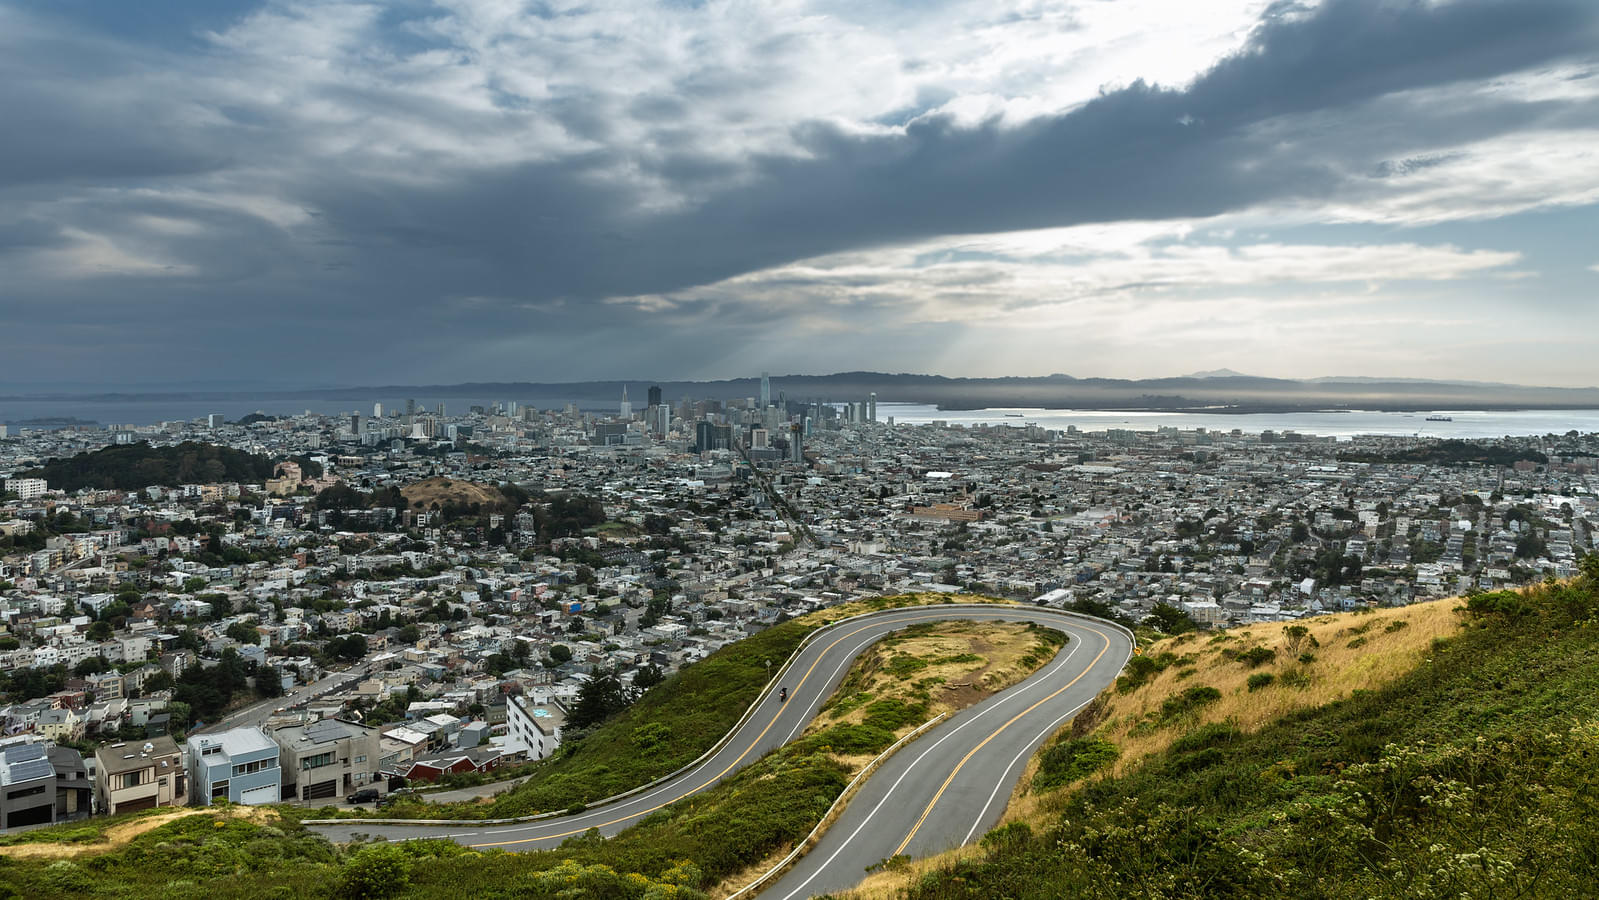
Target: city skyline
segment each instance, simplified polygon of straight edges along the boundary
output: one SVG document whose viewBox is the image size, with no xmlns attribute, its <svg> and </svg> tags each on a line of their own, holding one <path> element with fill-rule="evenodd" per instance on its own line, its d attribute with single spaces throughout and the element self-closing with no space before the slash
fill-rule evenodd
<svg viewBox="0 0 1599 900">
<path fill-rule="evenodd" d="M 0 315 L 11 384 L 137 385 L 178 382 L 341 385 L 604 378 L 625 358 L 631 371 L 687 381 L 755 372 L 920 371 L 963 377 L 1049 374 L 1146 379 L 1225 367 L 1266 377 L 1381 376 L 1577 387 L 1594 384 L 1585 336 L 1598 328 L 1599 204 L 1599 8 L 1580 0 L 1269 3 L 947 3 L 918 9 L 819 2 L 528 8 L 464 0 L 371 7 L 315 0 L 164 5 L 158 9 L 74 0 L 40 7 L 0 2 L 10 140 L 0 151 Z"/>
</svg>

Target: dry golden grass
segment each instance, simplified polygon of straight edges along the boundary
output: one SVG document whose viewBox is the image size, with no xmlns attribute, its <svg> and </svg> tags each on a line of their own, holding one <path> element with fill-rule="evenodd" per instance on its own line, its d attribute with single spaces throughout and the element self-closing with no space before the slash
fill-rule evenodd
<svg viewBox="0 0 1599 900">
<path fill-rule="evenodd" d="M 928 697 L 928 718 L 961 709 L 1025 679 L 1053 655 L 1053 651 L 1036 652 L 1043 642 L 1024 623 L 942 622 L 911 636 L 892 636 L 861 653 L 839 690 L 870 694 L 873 700 L 896 699 L 911 704 L 921 703 L 924 691 Z M 840 714 L 825 708 L 807 728 L 808 734 L 840 724 L 858 724 L 867 717 L 867 704 L 860 704 Z M 930 663 L 903 676 L 893 672 L 893 661 L 901 655 Z"/>
<path fill-rule="evenodd" d="M 248 819 L 263 825 L 278 818 L 276 813 L 263 808 L 244 806 L 225 807 L 185 807 L 143 817 L 107 829 L 102 840 L 86 843 L 69 842 L 57 843 L 31 843 L 0 847 L 0 854 L 17 858 L 66 858 L 106 852 L 123 846 L 135 838 L 180 818 L 203 813 Z"/>
<path fill-rule="evenodd" d="M 890 868 L 878 870 L 868 875 L 852 889 L 830 895 L 845 900 L 894 900 L 903 896 L 907 887 L 919 881 L 923 875 L 953 865 L 962 860 L 980 858 L 984 852 L 980 847 L 968 845 L 928 857 L 901 862 Z"/>
<path fill-rule="evenodd" d="M 1335 614 L 1289 623 L 1262 623 L 1213 634 L 1191 634 L 1155 642 L 1142 650 L 1146 656 L 1168 652 L 1193 660 L 1172 665 L 1129 694 L 1106 693 L 1109 707 L 1106 723 L 1096 733 L 1118 746 L 1122 754 L 1110 774 L 1122 774 L 1148 755 L 1164 751 L 1186 729 L 1213 722 L 1229 721 L 1242 731 L 1251 732 L 1285 714 L 1347 698 L 1354 690 L 1378 688 L 1415 667 L 1427 654 L 1434 639 L 1453 635 L 1463 626 L 1457 597 L 1365 614 Z M 1159 711 L 1164 701 L 1193 686 L 1216 687 L 1223 696 L 1180 727 L 1139 728 Z M 1305 625 L 1320 646 L 1308 650 L 1315 660 L 1303 665 L 1296 660 L 1284 631 L 1288 624 Z M 1221 655 L 1227 649 L 1242 651 L 1256 646 L 1277 650 L 1276 660 L 1253 668 Z M 1272 673 L 1278 680 L 1266 687 L 1249 692 L 1246 684 L 1251 674 Z M 1310 680 L 1303 688 L 1284 683 L 1284 674 L 1302 673 Z M 1407 623 L 1390 632 L 1388 627 L 1397 622 Z"/>
<path fill-rule="evenodd" d="M 1144 655 L 1167 653 L 1194 658 L 1170 666 L 1127 695 L 1110 688 L 1100 696 L 1106 705 L 1102 722 L 1092 733 L 1116 744 L 1122 755 L 1106 776 L 1125 773 L 1149 755 L 1163 751 L 1186 730 L 1213 722 L 1229 721 L 1242 731 L 1254 731 L 1286 713 L 1347 698 L 1356 689 L 1376 689 L 1413 669 L 1428 655 L 1433 639 L 1452 636 L 1463 627 L 1458 597 L 1365 614 L 1344 613 L 1287 623 L 1263 623 L 1215 633 L 1198 633 L 1157 641 L 1141 648 Z M 899 897 L 924 874 L 982 854 L 981 848 L 967 846 L 872 874 L 853 890 L 836 895 L 849 900 L 887 900 Z M 1068 789 L 1037 796 L 1028 790 L 1038 767 L 1035 755 L 1013 793 L 1001 823 L 1022 822 L 1036 828 L 1047 827 L 1070 795 Z M 1142 727 L 1167 699 L 1200 684 L 1217 688 L 1223 696 L 1177 726 L 1161 728 Z M 1319 645 L 1310 651 L 1315 660 L 1303 665 L 1288 651 L 1287 624 L 1304 624 Z M 1222 655 L 1223 649 L 1246 650 L 1257 645 L 1277 650 L 1277 660 L 1252 668 Z M 1278 680 L 1251 693 L 1246 686 L 1250 675 L 1270 671 Z M 1281 683 L 1284 671 L 1303 671 L 1310 680 L 1303 688 Z M 1389 631 L 1393 622 L 1407 623 Z"/>
<path fill-rule="evenodd" d="M 442 506 L 451 502 L 463 504 L 479 503 L 486 505 L 500 503 L 504 498 L 496 487 L 466 481 L 437 477 L 417 482 L 401 489 L 401 493 L 412 508 L 429 508 L 435 501 Z"/>
<path fill-rule="evenodd" d="M 807 614 L 796 619 L 801 622 L 825 625 L 854 616 L 888 609 L 911 608 L 921 606 L 948 605 L 952 600 L 962 603 L 982 603 L 996 605 L 1016 605 L 1013 601 L 977 595 L 964 595 L 954 598 L 946 594 L 935 592 L 921 592 L 854 601 Z"/>
</svg>

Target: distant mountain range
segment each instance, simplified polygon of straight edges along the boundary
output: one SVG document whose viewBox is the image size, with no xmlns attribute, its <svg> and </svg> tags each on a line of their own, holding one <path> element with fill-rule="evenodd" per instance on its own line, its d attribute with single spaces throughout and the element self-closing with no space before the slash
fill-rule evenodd
<svg viewBox="0 0 1599 900">
<path fill-rule="evenodd" d="M 781 394 L 791 401 L 863 400 L 875 392 L 880 402 L 928 403 L 951 409 L 998 407 L 1235 412 L 1264 412 L 1345 409 L 1401 410 L 1472 409 L 1599 408 L 1599 388 L 1566 388 L 1394 378 L 1332 377 L 1298 380 L 1250 376 L 1222 369 L 1171 378 L 1144 379 L 1078 378 L 1062 374 L 1034 377 L 960 378 L 933 375 L 848 372 L 829 375 L 772 375 L 773 399 Z M 0 399 L 149 400 L 393 400 L 407 397 L 470 398 L 475 402 L 510 400 L 544 406 L 573 402 L 589 408 L 618 402 L 625 387 L 636 408 L 643 406 L 649 386 L 659 386 L 670 403 L 685 398 L 728 399 L 759 396 L 759 377 L 713 381 L 666 381 L 620 380 L 561 383 L 501 382 L 440 385 L 393 385 L 306 390 L 230 391 L 35 395 Z"/>
</svg>

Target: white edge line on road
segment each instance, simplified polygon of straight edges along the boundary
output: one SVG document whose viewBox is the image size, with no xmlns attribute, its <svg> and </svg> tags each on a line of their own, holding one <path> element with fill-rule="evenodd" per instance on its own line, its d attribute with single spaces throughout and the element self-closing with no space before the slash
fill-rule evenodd
<svg viewBox="0 0 1599 900">
<path fill-rule="evenodd" d="M 772 690 L 784 671 L 790 668 L 803 657 L 805 651 L 815 646 L 823 634 L 851 623 L 877 616 L 887 618 L 898 614 L 911 613 L 914 617 L 910 620 L 900 620 L 901 625 L 915 624 L 916 614 L 930 612 L 935 610 L 947 613 L 954 612 L 958 609 L 963 612 L 976 614 L 963 617 L 969 620 L 1009 619 L 1018 618 L 1011 614 L 1020 611 L 1034 612 L 1040 610 L 1055 613 L 1069 620 L 1084 621 L 1110 627 L 1125 634 L 1136 644 L 1136 640 L 1128 629 L 1110 621 L 1047 607 L 1005 606 L 976 603 L 966 604 L 962 603 L 954 608 L 947 606 L 907 607 L 892 608 L 865 613 L 839 620 L 824 626 L 803 638 L 797 652 L 787 660 L 777 676 L 772 679 L 738 724 L 719 743 L 724 745 L 720 748 L 715 748 L 690 765 L 701 771 L 704 765 L 719 755 L 732 741 L 740 727 L 753 717 L 762 700 L 770 697 Z M 984 717 L 990 712 L 1007 705 L 1009 700 L 1020 697 L 1047 680 L 1042 671 L 1029 679 L 1032 684 L 1024 684 L 1010 696 L 1003 699 L 999 703 L 958 727 L 956 731 L 963 729 L 965 725 Z M 649 790 L 642 796 L 635 796 L 629 799 L 639 801 L 656 796 L 690 777 L 693 773 L 687 767 L 672 775 L 662 779 L 654 785 L 655 790 Z M 497 830 L 486 834 L 524 833 L 540 826 L 554 825 L 553 821 L 539 823 L 531 827 L 525 826 Z M 578 820 L 607 814 L 601 809 L 593 809 L 577 816 Z M 403 824 L 397 821 L 393 822 L 370 823 L 381 829 L 394 828 Z M 312 820 L 304 823 L 308 825 L 335 825 L 340 820 Z M 448 837 L 464 837 L 472 835 L 485 835 L 485 832 L 476 831 L 444 835 Z M 428 822 L 424 820 L 418 820 L 417 825 L 422 826 L 444 824 L 443 822 Z M 1037 624 L 1045 624 L 1030 616 L 1024 615 L 1021 619 Z M 1071 652 L 1063 659 L 1058 662 L 1062 666 L 1078 648 L 1074 646 Z M 438 835 L 421 835 L 410 838 L 401 838 L 401 840 L 421 839 Z M 569 825 L 574 823 L 573 817 L 559 817 Z M 620 800 L 630 792 L 607 800 L 613 802 Z M 890 794 L 903 779 L 903 775 L 890 790 Z M 940 742 L 957 732 L 953 731 L 947 736 L 940 738 Z M 928 752 L 937 747 L 936 742 Z M 543 818 L 542 815 L 528 818 Z M 360 820 L 349 820 L 358 824 Z"/>
<path fill-rule="evenodd" d="M 1005 702 L 999 702 L 954 728 L 927 748 L 912 761 L 879 801 L 871 809 L 856 828 L 820 865 L 816 870 L 781 900 L 790 900 L 804 890 L 808 884 L 829 867 L 835 858 L 853 843 L 855 838 L 888 801 L 899 786 L 921 762 L 929 754 L 945 741 L 992 712 L 1005 706 Z M 1057 668 L 1064 665 L 1081 645 L 1081 641 L 1073 641 L 1073 648 L 1058 663 Z M 1014 696 L 1020 696 L 1024 691 Z"/>
<path fill-rule="evenodd" d="M 1022 757 L 1034 751 L 1033 746 L 1035 742 L 1045 738 L 1067 720 L 1074 716 L 1093 701 L 1096 697 L 1091 697 L 1054 721 L 1037 737 L 1027 743 L 1022 750 L 1014 757 L 1001 774 L 1001 778 L 996 783 L 994 790 L 974 821 L 972 827 L 961 842 L 962 846 L 970 843 L 997 794 L 999 789 L 1008 777 L 1010 771 Z M 1126 665 L 1127 659 L 1123 660 L 1122 667 Z"/>
<path fill-rule="evenodd" d="M 1011 771 L 1022 757 L 1035 752 L 1034 744 L 1052 733 L 1066 721 L 1074 717 L 1079 711 L 1092 702 L 1094 698 L 1090 698 L 1056 719 L 1043 730 L 1040 735 L 1025 743 L 1022 750 L 1018 752 L 1001 772 L 990 795 L 974 820 L 971 828 L 960 843 L 961 846 L 970 843 L 997 796 L 999 790 L 1007 781 Z"/>
</svg>

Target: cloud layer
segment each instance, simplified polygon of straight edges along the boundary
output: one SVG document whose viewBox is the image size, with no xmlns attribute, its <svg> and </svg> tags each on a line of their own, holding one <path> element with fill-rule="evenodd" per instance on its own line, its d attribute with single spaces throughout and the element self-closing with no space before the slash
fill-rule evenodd
<svg viewBox="0 0 1599 900">
<path fill-rule="evenodd" d="M 1223 366 L 1286 376 L 1335 370 L 1586 384 L 1586 361 L 1574 351 L 1531 350 L 1550 326 L 1597 327 L 1590 261 L 1550 251 L 1546 221 L 1561 210 L 1599 226 L 1599 8 L 1584 0 L 1059 3 L 1042 0 L 871 6 L 822 2 L 578 4 L 459 0 L 435 3 L 267 2 L 133 29 L 95 6 L 0 7 L 0 117 L 9 123 L 0 159 L 0 331 L 30 336 L 7 349 L 30 378 L 64 380 L 206 377 L 196 369 L 226 367 L 233 377 L 329 383 L 625 376 L 725 376 L 756 369 L 882 368 L 972 374 L 1154 374 Z M 1506 345 L 1488 372 L 1436 351 L 1439 341 L 1472 348 L 1489 331 Z M 1069 367 L 1053 349 L 1079 343 Z"/>
</svg>

